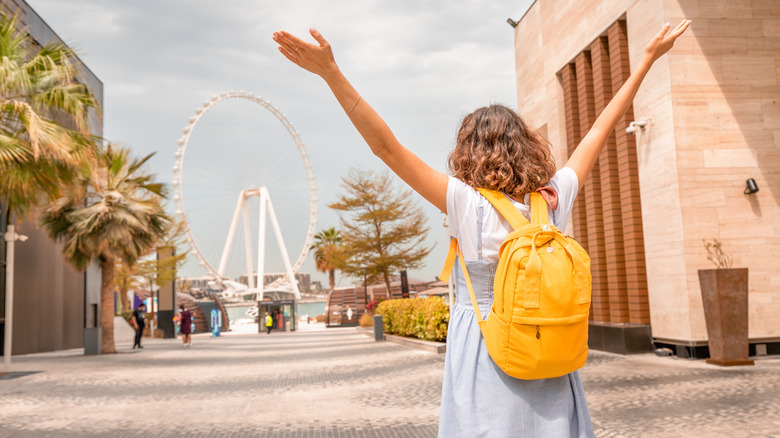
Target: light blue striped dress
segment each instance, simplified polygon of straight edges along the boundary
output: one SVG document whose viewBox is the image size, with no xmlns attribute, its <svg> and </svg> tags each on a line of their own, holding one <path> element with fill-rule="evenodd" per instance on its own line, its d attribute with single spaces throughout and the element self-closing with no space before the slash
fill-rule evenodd
<svg viewBox="0 0 780 438">
<path fill-rule="evenodd" d="M 448 331 L 438 436 L 443 438 L 466 437 L 594 437 L 593 430 L 579 374 L 575 372 L 558 378 L 537 380 L 521 380 L 506 375 L 490 358 L 485 346 L 458 261 L 456 261 L 453 271 L 456 295 L 456 302 L 451 312 Z M 493 298 L 493 281 L 497 263 L 484 260 L 469 260 L 466 252 L 466 263 L 482 316 L 488 315 Z M 561 228 L 557 220 L 568 220 L 572 202 L 565 202 L 562 212 L 554 212 L 551 217 L 555 225 Z M 478 236 L 482 236 L 483 213 L 489 206 L 477 208 L 478 219 L 474 225 Z M 478 252 L 482 255 L 481 238 L 477 238 Z M 448 192 L 448 203 L 452 202 Z"/>
</svg>

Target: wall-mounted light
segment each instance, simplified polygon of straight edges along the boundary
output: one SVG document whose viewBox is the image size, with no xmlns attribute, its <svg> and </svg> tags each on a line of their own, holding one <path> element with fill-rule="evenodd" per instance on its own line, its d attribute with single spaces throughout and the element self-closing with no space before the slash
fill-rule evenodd
<svg viewBox="0 0 780 438">
<path fill-rule="evenodd" d="M 744 192 L 745 195 L 753 194 L 759 191 L 759 189 L 754 179 L 753 178 L 749 178 L 746 182 L 746 188 Z"/>
<path fill-rule="evenodd" d="M 508 24 L 514 28 L 517 26 L 518 22 L 515 21 L 511 18 L 509 18 L 506 20 Z"/>
<path fill-rule="evenodd" d="M 655 118 L 651 117 L 644 120 L 639 120 L 630 122 L 629 126 L 625 129 L 627 134 L 634 135 L 638 130 L 643 129 L 648 125 L 652 126 L 654 123 L 654 119 Z"/>
</svg>

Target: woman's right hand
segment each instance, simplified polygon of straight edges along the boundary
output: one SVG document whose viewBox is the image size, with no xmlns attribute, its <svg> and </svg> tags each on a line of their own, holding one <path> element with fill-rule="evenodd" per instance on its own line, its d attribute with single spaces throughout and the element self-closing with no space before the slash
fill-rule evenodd
<svg viewBox="0 0 780 438">
<path fill-rule="evenodd" d="M 400 177 L 416 191 L 446 214 L 446 200 L 447 176 L 431 168 L 411 152 L 400 144 L 384 121 L 358 93 L 340 71 L 335 61 L 330 45 L 320 33 L 314 29 L 309 30 L 317 44 L 312 44 L 283 31 L 275 32 L 272 39 L 279 44 L 278 49 L 285 57 L 298 66 L 323 78 L 353 124 L 369 146 L 372 152 L 381 159 Z"/>
<path fill-rule="evenodd" d="M 312 28 L 309 32 L 318 44 L 314 44 L 308 43 L 297 37 L 287 32 L 283 31 L 274 32 L 273 36 L 273 40 L 279 44 L 278 50 L 288 59 L 300 67 L 306 70 L 324 78 L 333 73 L 338 72 L 338 66 L 337 66 L 329 43 L 325 39 L 317 30 Z"/>
</svg>

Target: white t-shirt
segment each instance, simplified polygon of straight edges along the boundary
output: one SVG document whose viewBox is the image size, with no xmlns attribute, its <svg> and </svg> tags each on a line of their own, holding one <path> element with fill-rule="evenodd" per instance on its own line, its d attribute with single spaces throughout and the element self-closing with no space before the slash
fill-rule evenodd
<svg viewBox="0 0 780 438">
<path fill-rule="evenodd" d="M 448 182 L 446 204 L 450 236 L 457 238 L 466 260 L 481 260 L 497 262 L 500 245 L 513 228 L 478 191 L 450 175 Z M 576 174 L 571 168 L 563 167 L 554 175 L 549 184 L 558 193 L 558 208 L 554 211 L 548 209 L 551 223 L 563 232 L 569 220 L 574 201 L 578 191 L 578 179 Z M 530 220 L 529 195 L 525 196 L 524 204 L 510 200 L 523 215 Z M 481 236 L 478 232 L 480 228 L 478 222 L 480 208 L 482 211 Z"/>
</svg>

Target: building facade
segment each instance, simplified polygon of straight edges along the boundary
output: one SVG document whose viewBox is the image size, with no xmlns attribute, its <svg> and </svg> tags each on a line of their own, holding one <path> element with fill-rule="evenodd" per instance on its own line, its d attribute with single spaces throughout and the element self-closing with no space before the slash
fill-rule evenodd
<svg viewBox="0 0 780 438">
<path fill-rule="evenodd" d="M 100 273 L 98 269 L 91 269 L 86 272 L 76 270 L 66 263 L 62 255 L 62 245 L 50 241 L 43 230 L 38 227 L 36 219 L 32 218 L 17 225 L 17 232 L 28 237 L 26 242 L 17 242 L 15 247 L 14 306 L 12 355 L 85 347 L 85 338 L 98 333 L 98 310 L 100 286 Z M 38 14 L 24 0 L 6 0 L 0 6 L 5 13 L 18 14 L 20 27 L 25 28 L 37 47 L 53 41 L 63 42 Z M 5 261 L 6 251 L 5 242 L 0 238 L 0 294 L 0 344 L 4 342 L 5 306 Z M 103 101 L 103 83 L 78 59 L 81 75 L 79 79 L 85 81 L 102 107 Z M 102 114 L 94 114 L 92 128 L 94 134 L 102 135 Z M 0 221 L 0 235 L 5 233 L 7 225 L 4 217 Z"/>
<path fill-rule="evenodd" d="M 780 279 L 774 255 L 780 253 L 780 17 L 780 2 L 773 0 L 560 0 L 535 2 L 514 29 L 518 108 L 521 115 L 551 141 L 558 165 L 562 166 L 598 115 L 643 56 L 645 46 L 665 23 L 691 19 L 692 25 L 670 53 L 658 60 L 647 76 L 626 115 L 619 122 L 587 183 L 580 193 L 568 229 L 592 255 L 593 291 L 591 334 L 595 348 L 625 352 L 646 347 L 648 337 L 657 345 L 677 346 L 677 352 L 694 355 L 707 344 L 707 331 L 697 270 L 715 268 L 708 260 L 703 240 L 718 239 L 735 266 L 749 269 L 748 315 L 750 344 L 780 345 Z M 754 179 L 760 191 L 745 195 L 746 179 Z M 645 123 L 644 127 L 631 128 L 631 122 Z"/>
</svg>

